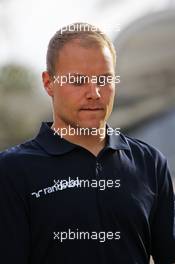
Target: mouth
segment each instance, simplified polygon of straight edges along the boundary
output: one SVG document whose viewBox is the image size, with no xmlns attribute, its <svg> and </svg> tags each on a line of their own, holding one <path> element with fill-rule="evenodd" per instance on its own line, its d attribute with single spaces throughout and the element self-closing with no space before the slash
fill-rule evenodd
<svg viewBox="0 0 175 264">
<path fill-rule="evenodd" d="M 83 111 L 103 111 L 105 109 L 101 108 L 84 108 L 79 110 Z"/>
</svg>

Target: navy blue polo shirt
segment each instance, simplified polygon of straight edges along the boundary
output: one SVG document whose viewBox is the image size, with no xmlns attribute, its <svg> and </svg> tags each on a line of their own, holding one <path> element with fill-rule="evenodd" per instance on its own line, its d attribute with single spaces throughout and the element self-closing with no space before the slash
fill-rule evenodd
<svg viewBox="0 0 175 264">
<path fill-rule="evenodd" d="M 114 134 L 106 137 L 106 145 L 97 156 L 80 146 L 63 139 L 50 128 L 53 123 L 43 123 L 37 137 L 0 153 L 0 259 L 3 264 L 75 264 L 79 263 L 92 264 L 148 264 L 151 254 L 156 264 L 169 264 L 175 262 L 175 235 L 174 212 L 174 196 L 172 183 L 166 160 L 160 152 L 147 144 L 138 140 L 127 137 L 122 134 L 118 135 Z"/>
</svg>

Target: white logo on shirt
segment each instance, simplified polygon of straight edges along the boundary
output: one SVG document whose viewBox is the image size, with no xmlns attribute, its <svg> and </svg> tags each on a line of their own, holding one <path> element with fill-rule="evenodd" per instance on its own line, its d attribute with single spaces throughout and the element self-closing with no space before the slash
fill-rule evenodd
<svg viewBox="0 0 175 264">
<path fill-rule="evenodd" d="M 49 187 L 47 187 L 43 189 L 41 189 L 36 192 L 32 192 L 31 195 L 35 195 L 36 199 L 37 198 L 41 197 L 41 192 L 44 195 L 46 195 L 57 191 L 66 189 L 67 188 L 71 188 L 80 186 L 80 182 L 77 176 L 76 180 L 72 180 L 69 176 L 69 180 L 68 181 L 66 180 L 54 180 L 54 185 L 53 185 Z"/>
</svg>

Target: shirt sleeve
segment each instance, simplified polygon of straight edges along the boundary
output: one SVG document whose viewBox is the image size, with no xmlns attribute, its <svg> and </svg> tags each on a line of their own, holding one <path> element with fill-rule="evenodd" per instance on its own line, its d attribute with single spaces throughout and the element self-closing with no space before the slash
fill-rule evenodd
<svg viewBox="0 0 175 264">
<path fill-rule="evenodd" d="M 157 163 L 157 187 L 158 185 L 157 194 L 157 204 L 154 217 L 152 228 L 152 254 L 155 264 L 175 264 L 175 197 L 171 178 L 169 170 L 167 165 L 167 161 L 161 157 Z"/>
<path fill-rule="evenodd" d="M 29 222 L 26 210 L 26 206 L 20 194 L 16 190 L 14 185 L 11 180 L 9 173 L 7 174 L 2 160 L 0 156 L 0 246 L 1 244 L 0 251 L 0 257 L 1 263 L 8 264 L 16 263 L 21 264 L 29 264 L 29 246 L 30 242 L 29 235 Z M 11 169 L 11 174 L 13 174 L 13 167 L 7 170 L 10 171 Z"/>
</svg>

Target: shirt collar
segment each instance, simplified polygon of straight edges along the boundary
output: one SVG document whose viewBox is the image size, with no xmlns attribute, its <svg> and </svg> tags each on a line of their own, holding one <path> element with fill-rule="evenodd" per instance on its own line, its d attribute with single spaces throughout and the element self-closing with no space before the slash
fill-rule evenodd
<svg viewBox="0 0 175 264">
<path fill-rule="evenodd" d="M 38 134 L 34 140 L 35 141 L 39 144 L 41 148 L 45 150 L 48 154 L 53 155 L 59 155 L 64 154 L 73 150 L 77 148 L 81 148 L 81 146 L 75 144 L 70 142 L 63 138 L 62 138 L 56 133 L 51 129 L 51 127 L 53 123 L 51 122 L 42 122 L 40 129 Z M 110 148 L 116 150 L 129 149 L 129 146 L 125 138 L 122 134 L 116 136 L 114 132 L 112 135 L 107 135 L 106 148 Z M 107 127 L 111 127 L 108 125 L 107 123 Z"/>
</svg>

